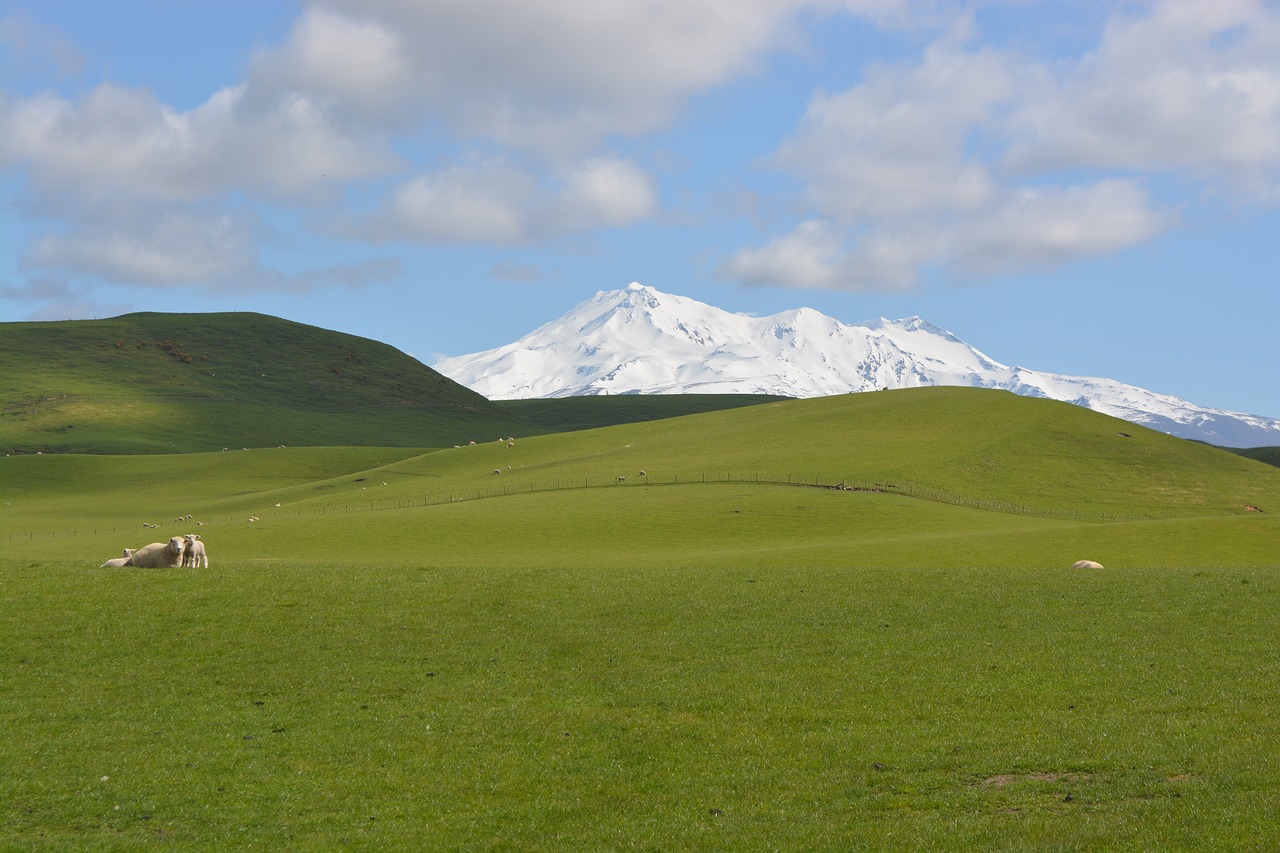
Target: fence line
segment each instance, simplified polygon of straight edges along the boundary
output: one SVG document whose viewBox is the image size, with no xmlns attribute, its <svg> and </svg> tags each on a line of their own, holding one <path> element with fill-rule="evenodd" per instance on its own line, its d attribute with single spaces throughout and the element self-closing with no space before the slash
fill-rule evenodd
<svg viewBox="0 0 1280 853">
<path fill-rule="evenodd" d="M 735 483 L 816 488 L 847 492 L 880 493 L 981 510 L 1055 519 L 1100 523 L 1140 520 L 1143 516 L 1047 509 L 1001 501 L 975 498 L 909 482 L 888 482 L 825 478 L 821 476 L 777 475 L 759 473 L 702 472 L 657 476 L 644 474 L 630 477 L 551 479 L 514 484 L 508 483 L 456 492 L 445 492 L 371 501 L 359 504 L 339 504 L 316 507 L 258 510 L 268 518 L 286 516 L 329 516 L 408 509 L 534 493 L 601 488 L 634 488 L 638 486 L 676 486 Z M 59 531 L 8 533 L 7 542 L 85 535 L 87 530 L 72 529 Z M 107 528 L 93 527 L 93 534 L 137 531 L 137 526 Z M 237 523 L 240 519 L 226 519 L 215 523 Z M 179 523 L 171 521 L 161 523 L 162 528 Z M 495 478 L 506 474 L 495 472 Z M 214 520 L 205 518 L 205 525 Z"/>
</svg>

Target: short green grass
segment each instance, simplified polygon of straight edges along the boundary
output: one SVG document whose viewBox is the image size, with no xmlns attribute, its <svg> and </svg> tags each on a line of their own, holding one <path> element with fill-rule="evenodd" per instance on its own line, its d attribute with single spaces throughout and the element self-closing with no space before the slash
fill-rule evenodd
<svg viewBox="0 0 1280 853">
<path fill-rule="evenodd" d="M 453 567 L 442 561 L 261 564 L 222 559 L 206 572 L 104 572 L 65 562 L 3 561 L 1 716 L 10 735 L 0 749 L 0 783 L 7 843 L 30 849 L 139 846 L 408 849 L 1272 849 L 1280 840 L 1275 811 L 1280 666 L 1274 653 L 1274 614 L 1280 602 L 1274 571 L 1179 567 L 1084 574 L 1059 568 L 840 568 L 788 564 L 624 569 L 590 565 Z"/>
<path fill-rule="evenodd" d="M 1279 660 L 1274 652 L 1280 593 L 1280 470 L 1236 455 L 1144 431 L 1074 407 L 990 392 L 932 389 L 773 404 L 605 429 L 424 452 L 410 448 L 288 448 L 145 457 L 32 456 L 0 459 L 0 726 L 0 813 L 7 845 L 19 848 L 539 849 L 1268 850 L 1280 845 Z M 198 529 L 210 547 L 210 570 L 97 569 L 123 547 Z M 1023 508 L 1003 512 L 882 492 L 813 487 L 808 480 L 900 482 Z M 1077 558 L 1100 559 L 1106 571 L 1070 570 Z M 793 476 L 793 484 L 750 480 L 753 472 Z"/>
</svg>

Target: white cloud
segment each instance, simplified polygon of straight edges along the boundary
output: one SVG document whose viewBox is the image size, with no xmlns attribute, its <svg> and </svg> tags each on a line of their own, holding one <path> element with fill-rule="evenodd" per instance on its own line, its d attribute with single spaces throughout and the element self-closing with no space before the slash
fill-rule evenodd
<svg viewBox="0 0 1280 853">
<path fill-rule="evenodd" d="M 858 86 L 836 94 L 819 93 L 814 97 L 795 136 L 781 147 L 775 159 L 780 166 L 806 179 L 808 201 L 822 214 L 850 223 L 879 218 L 979 209 L 993 197 L 996 188 L 987 168 L 966 151 L 969 136 L 992 119 L 995 109 L 1013 93 L 1016 71 L 1007 57 L 987 52 L 965 53 L 940 42 L 929 49 L 918 67 L 875 67 Z"/>
<path fill-rule="evenodd" d="M 590 159 L 576 166 L 569 172 L 557 197 L 551 202 L 557 226 L 564 230 L 584 230 L 602 227 L 624 227 L 649 218 L 657 210 L 657 191 L 652 178 L 635 164 L 626 160 L 605 157 Z"/>
<path fill-rule="evenodd" d="M 414 103 L 405 108 L 425 111 L 466 137 L 481 137 L 512 149 L 560 158 L 588 157 L 608 136 L 645 134 L 670 122 L 691 96 L 753 71 L 764 52 L 795 41 L 795 15 L 805 7 L 829 5 L 823 0 L 614 0 L 584 4 L 575 0 L 474 0 L 464 3 L 441 0 L 327 0 L 323 5 L 355 19 L 376 19 L 400 37 L 403 55 L 411 68 Z"/>
<path fill-rule="evenodd" d="M 462 164 L 434 173 L 418 175 L 395 188 L 383 210 L 366 222 L 349 226 L 346 231 L 380 242 L 401 239 L 430 243 L 511 245 L 594 229 L 625 227 L 653 215 L 658 203 L 653 179 L 633 162 L 615 158 L 592 158 L 567 168 L 560 179 L 541 178 L 533 171 L 500 158 Z"/>
<path fill-rule="evenodd" d="M 744 248 L 734 253 L 720 269 L 720 274 L 748 285 L 766 285 L 781 284 L 819 289 L 837 287 L 843 279 L 843 263 L 844 241 L 837 229 L 829 223 L 815 220 L 801 222 L 791 233 L 774 240 L 760 248 Z"/>
<path fill-rule="evenodd" d="M 500 161 L 456 167 L 432 174 L 419 175 L 397 187 L 393 192 L 386 210 L 363 230 L 377 240 L 408 239 L 429 242 L 511 244 L 523 240 L 527 230 L 525 211 L 527 200 L 534 192 L 530 176 Z"/>
<path fill-rule="evenodd" d="M 1212 3 L 1180 1 L 1153 4 L 1146 15 L 1115 17 L 1095 50 L 1061 76 L 1047 78 L 1044 85 L 1019 103 L 1010 120 L 1014 144 L 1007 160 L 1021 170 L 1083 167 L 1182 170 L 1206 179 L 1225 182 L 1234 192 L 1269 194 L 1280 173 L 1280 15 L 1274 5 L 1248 0 L 1224 0 Z"/>
<path fill-rule="evenodd" d="M 51 67 L 58 77 L 72 77 L 82 72 L 86 64 L 84 54 L 60 32 L 35 21 L 25 14 L 17 13 L 0 18 L 0 44 L 4 49 L 0 54 L 0 77 L 12 78 L 45 66 Z"/>
<path fill-rule="evenodd" d="M 917 62 L 879 65 L 846 91 L 815 94 L 799 127 L 774 155 L 774 165 L 802 181 L 801 226 L 782 237 L 735 252 L 720 273 L 750 283 L 890 290 L 912 285 L 930 267 L 958 276 L 990 275 L 1053 267 L 1139 245 L 1168 230 L 1177 214 L 1154 203 L 1146 187 L 1155 176 L 1171 175 L 1208 193 L 1261 204 L 1280 203 L 1280 10 L 1257 0 L 1169 0 L 1116 11 L 1093 51 L 1051 64 L 974 45 L 962 26 L 930 45 Z"/>
<path fill-rule="evenodd" d="M 0 161 L 26 170 L 33 189 L 56 201 L 86 203 L 123 196 L 163 202 L 191 200 L 236 190 L 257 194 L 297 194 L 322 184 L 376 174 L 389 166 L 388 156 L 365 140 L 333 125 L 321 104 L 300 95 L 283 97 L 264 113 L 246 110 L 244 86 L 220 90 L 194 111 L 178 112 L 156 100 L 150 92 L 102 83 L 77 102 L 52 94 L 0 102 Z"/>
<path fill-rule="evenodd" d="M 47 234 L 37 239 L 24 254 L 22 261 L 25 267 L 101 277 L 124 282 L 148 285 L 195 283 L 231 274 L 252 254 L 253 240 L 245 223 L 226 216 L 171 212 L 157 219 L 144 215 L 118 219 L 112 224 L 95 221 L 81 228 Z"/>
<path fill-rule="evenodd" d="M 373 19 L 346 17 L 321 6 L 304 11 L 293 27 L 287 41 L 277 49 L 259 54 L 250 73 L 249 86 L 254 100 L 270 105 L 291 97 L 314 99 L 345 118 L 395 122 L 406 101 L 412 97 L 413 71 L 401 36 L 384 23 Z"/>
<path fill-rule="evenodd" d="M 1084 258 L 1118 251 L 1145 242 L 1168 228 L 1173 223 L 1173 214 L 1152 209 L 1146 192 L 1136 181 L 1111 179 L 1090 184 L 1065 187 L 1018 187 L 1001 205 L 976 218 L 958 221 L 950 232 L 947 260 L 964 274 L 983 275 L 1057 266 Z"/>
</svg>

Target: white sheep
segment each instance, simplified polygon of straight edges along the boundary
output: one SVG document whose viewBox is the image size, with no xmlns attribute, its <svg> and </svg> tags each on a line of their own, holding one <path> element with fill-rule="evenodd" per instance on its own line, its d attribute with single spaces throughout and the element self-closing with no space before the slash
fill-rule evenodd
<svg viewBox="0 0 1280 853">
<path fill-rule="evenodd" d="M 1101 564 L 1091 560 L 1080 560 L 1072 564 L 1072 568 L 1077 569 L 1101 569 L 1105 567 Z"/>
<path fill-rule="evenodd" d="M 170 538 L 167 543 L 151 543 L 135 551 L 124 565 L 128 566 L 156 568 L 181 566 L 184 559 L 186 539 L 176 536 Z"/>
<path fill-rule="evenodd" d="M 100 567 L 123 567 L 127 565 L 129 560 L 134 553 L 134 549 L 125 548 L 122 552 L 122 557 L 110 559 L 103 563 Z"/>
<path fill-rule="evenodd" d="M 205 546 L 198 534 L 188 534 L 184 537 L 186 541 L 183 565 L 195 568 L 208 568 L 209 563 Z"/>
</svg>

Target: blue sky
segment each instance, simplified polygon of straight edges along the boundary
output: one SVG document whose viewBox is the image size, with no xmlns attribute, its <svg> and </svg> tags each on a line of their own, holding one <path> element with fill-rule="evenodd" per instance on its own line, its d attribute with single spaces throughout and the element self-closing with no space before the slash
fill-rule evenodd
<svg viewBox="0 0 1280 853">
<path fill-rule="evenodd" d="M 0 0 L 0 319 L 102 318 L 132 311 L 255 311 L 383 340 L 427 362 L 508 343 L 594 294 L 636 281 L 734 311 L 760 315 L 806 305 L 847 322 L 920 315 L 1001 361 L 1043 371 L 1113 378 L 1217 408 L 1280 417 L 1280 292 L 1280 3 L 1257 0 L 1158 2 L 908 2 L 904 0 L 544 0 L 256 2 Z"/>
</svg>

